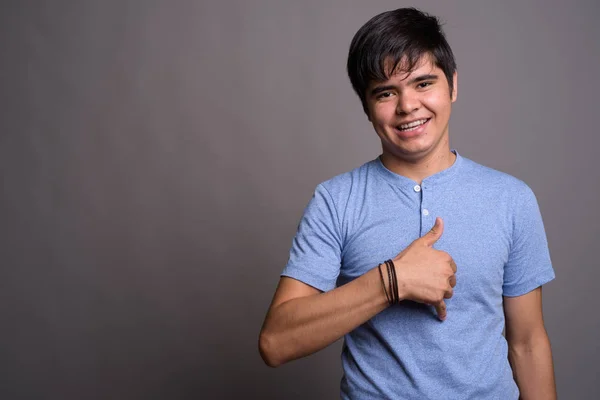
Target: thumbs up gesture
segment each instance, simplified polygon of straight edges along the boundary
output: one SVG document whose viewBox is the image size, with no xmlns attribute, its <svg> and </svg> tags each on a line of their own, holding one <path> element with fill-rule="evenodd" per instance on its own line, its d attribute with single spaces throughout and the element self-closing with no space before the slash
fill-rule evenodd
<svg viewBox="0 0 600 400">
<path fill-rule="evenodd" d="M 457 268 L 455 262 L 448 253 L 434 249 L 433 246 L 442 235 L 444 227 L 442 218 L 438 217 L 432 229 L 422 237 L 413 242 L 393 259 L 396 270 L 398 285 L 399 299 L 408 300 L 433 305 L 436 309 L 439 320 L 445 320 L 447 315 L 446 305 L 444 300 L 452 297 L 454 288 L 456 284 L 456 274 Z"/>
</svg>

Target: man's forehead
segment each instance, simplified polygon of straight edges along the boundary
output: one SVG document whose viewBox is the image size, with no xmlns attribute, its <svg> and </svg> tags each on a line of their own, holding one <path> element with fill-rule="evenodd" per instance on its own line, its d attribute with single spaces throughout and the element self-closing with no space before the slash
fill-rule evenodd
<svg viewBox="0 0 600 400">
<path fill-rule="evenodd" d="M 402 82 L 413 75 L 432 74 L 437 67 L 434 62 L 433 58 L 428 54 L 424 54 L 411 65 L 408 58 L 406 57 L 401 58 L 399 62 L 394 67 L 394 60 L 389 56 L 384 62 L 384 71 L 389 80 L 393 77 L 399 77 Z"/>
</svg>

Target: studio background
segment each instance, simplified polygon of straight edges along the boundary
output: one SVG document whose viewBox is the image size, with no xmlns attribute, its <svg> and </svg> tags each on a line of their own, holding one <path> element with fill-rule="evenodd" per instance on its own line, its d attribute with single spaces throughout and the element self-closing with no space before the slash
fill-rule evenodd
<svg viewBox="0 0 600 400">
<path fill-rule="evenodd" d="M 377 157 L 381 147 L 345 74 L 346 53 L 353 34 L 366 20 L 385 10 L 415 5 L 442 18 L 458 63 L 458 96 L 450 125 L 451 146 L 466 157 L 523 179 L 536 193 L 543 216 L 557 279 L 543 288 L 545 320 L 553 348 L 559 399 L 600 399 L 597 302 L 600 183 L 598 178 L 600 65 L 600 4 L 596 0 L 546 1 L 324 1 L 1 1 L 0 11 L 0 399 L 327 399 L 339 397 L 340 342 L 317 354 L 273 370 L 263 365 L 257 350 L 258 333 L 288 253 L 300 216 L 318 183 Z"/>
</svg>

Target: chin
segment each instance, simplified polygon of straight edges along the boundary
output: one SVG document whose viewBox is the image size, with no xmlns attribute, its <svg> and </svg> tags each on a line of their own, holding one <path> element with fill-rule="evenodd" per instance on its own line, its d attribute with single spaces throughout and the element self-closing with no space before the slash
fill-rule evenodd
<svg viewBox="0 0 600 400">
<path fill-rule="evenodd" d="M 387 152 L 396 157 L 409 160 L 416 160 L 430 153 L 434 150 L 434 145 L 427 143 L 415 143 L 407 145 L 400 145 L 392 144 L 387 147 Z"/>
</svg>

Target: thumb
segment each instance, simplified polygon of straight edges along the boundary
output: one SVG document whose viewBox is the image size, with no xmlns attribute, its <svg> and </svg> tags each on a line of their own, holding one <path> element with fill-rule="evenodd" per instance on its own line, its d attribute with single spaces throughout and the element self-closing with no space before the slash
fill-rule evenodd
<svg viewBox="0 0 600 400">
<path fill-rule="evenodd" d="M 437 217 L 434 225 L 428 233 L 423 236 L 424 241 L 427 246 L 432 246 L 442 235 L 444 227 L 443 221 L 441 217 Z"/>
</svg>

